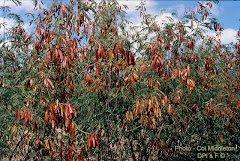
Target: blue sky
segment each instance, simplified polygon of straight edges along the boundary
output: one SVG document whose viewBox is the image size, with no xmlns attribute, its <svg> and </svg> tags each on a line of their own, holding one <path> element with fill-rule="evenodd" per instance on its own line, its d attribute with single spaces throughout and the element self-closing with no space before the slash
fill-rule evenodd
<svg viewBox="0 0 240 161">
<path fill-rule="evenodd" d="M 223 36 L 220 38 L 222 43 L 227 44 L 233 41 L 235 44 L 236 40 L 236 36 L 238 29 L 239 31 L 240 24 L 240 20 L 239 22 L 240 16 L 240 1 L 221 1 L 217 4 L 213 4 L 211 11 L 212 15 L 208 17 L 216 18 L 221 25 L 224 27 Z M 159 22 L 162 21 L 164 16 L 171 16 L 172 11 L 173 12 L 178 13 L 179 17 L 174 19 L 177 20 L 184 16 L 184 14 L 185 10 L 190 8 L 195 10 L 198 5 L 198 1 L 184 0 L 186 1 L 174 1 L 152 0 L 150 1 L 146 1 L 147 11 L 149 13 L 153 15 L 159 15 L 157 19 Z M 134 10 L 134 6 L 139 2 L 135 1 L 120 1 L 120 3 L 125 3 L 130 7 L 128 11 L 129 19 L 131 21 L 135 24 L 138 25 L 140 24 L 141 18 L 139 18 L 139 12 L 138 12 Z M 212 31 L 207 31 L 207 35 L 211 36 L 215 36 L 215 33 Z M 162 9 L 166 9 L 165 13 L 161 15 L 160 16 L 160 12 Z M 202 1 L 202 3 L 206 3 L 206 1 Z"/>
<path fill-rule="evenodd" d="M 222 43 L 228 43 L 232 41 L 234 42 L 236 41 L 234 37 L 239 29 L 240 25 L 240 1 L 222 1 L 220 0 L 219 4 L 213 4 L 212 13 L 211 17 L 217 18 L 219 23 L 223 24 L 224 29 L 223 36 L 221 39 Z M 162 21 L 164 16 L 169 16 L 173 12 L 177 12 L 179 16 L 177 19 L 181 18 L 184 14 L 186 8 L 196 8 L 198 4 L 198 1 L 190 1 L 192 0 L 184 1 L 172 1 L 153 0 L 149 1 L 146 1 L 146 5 L 148 13 L 155 15 L 159 15 L 162 9 L 166 9 L 163 15 L 158 16 L 157 21 Z M 11 7 L 11 12 L 18 14 L 22 17 L 25 22 L 29 21 L 28 20 L 24 13 L 32 12 L 36 14 L 39 12 L 33 9 L 33 2 L 30 0 L 22 0 L 22 6 L 17 6 L 13 3 L 6 0 L 5 4 Z M 127 11 L 128 15 L 128 19 L 133 22 L 133 25 L 139 25 L 141 20 L 139 16 L 139 11 L 135 11 L 135 6 L 139 4 L 140 1 L 136 0 L 132 0 L 126 1 L 121 0 L 119 4 L 125 4 L 130 8 Z M 44 6 L 48 8 L 51 4 L 51 0 L 43 0 Z M 14 26 L 14 21 L 7 18 L 6 21 L 8 23 L 8 27 Z M 27 31 L 31 31 L 32 27 L 26 23 L 24 26 Z M 3 22 L 3 11 L 0 11 L 0 23 Z M 214 35 L 214 31 L 208 31 L 209 37 Z M 3 0 L 0 0 L 0 6 L 4 5 L 3 4 Z M 3 28 L 0 29 L 0 34 L 3 34 Z M 67 0 L 61 0 L 66 4 Z M 203 0 L 202 3 L 206 3 Z"/>
<path fill-rule="evenodd" d="M 236 30 L 239 29 L 240 25 L 240 20 L 239 22 L 240 16 L 240 1 L 222 1 L 220 0 L 219 4 L 213 6 L 213 13 L 212 17 L 218 18 L 219 22 L 223 23 L 225 28 L 232 28 Z M 195 7 L 199 4 L 198 3 L 197 1 L 157 1 L 154 3 L 157 3 L 157 8 L 164 8 L 169 9 L 171 8 L 178 9 L 174 7 L 177 6 L 184 5 L 185 8 L 192 8 L 194 5 Z"/>
</svg>

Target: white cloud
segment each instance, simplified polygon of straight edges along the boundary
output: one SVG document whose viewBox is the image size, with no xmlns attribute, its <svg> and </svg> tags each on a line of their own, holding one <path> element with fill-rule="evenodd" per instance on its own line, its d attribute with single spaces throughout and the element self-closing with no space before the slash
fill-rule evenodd
<svg viewBox="0 0 240 161">
<path fill-rule="evenodd" d="M 184 4 L 180 4 L 176 5 L 173 5 L 167 8 L 166 10 L 169 12 L 173 12 L 173 11 L 177 13 L 179 15 L 177 16 L 182 16 L 185 12 L 186 8 Z"/>
<path fill-rule="evenodd" d="M 33 27 L 32 25 L 31 27 L 29 23 L 25 23 L 23 26 L 24 29 L 27 30 L 31 29 Z"/>
<path fill-rule="evenodd" d="M 140 6 L 141 1 L 118 1 L 119 4 L 122 5 L 124 4 L 128 6 L 127 13 L 132 14 L 134 12 L 140 12 L 135 9 L 137 8 L 135 7 Z M 145 4 L 146 9 L 148 10 L 152 10 L 157 4 L 156 2 L 152 1 L 146 1 Z"/>
<path fill-rule="evenodd" d="M 161 27 L 163 27 L 163 23 L 165 22 L 169 22 L 169 19 L 166 17 L 171 17 L 175 23 L 176 22 L 177 22 L 179 18 L 173 17 L 173 15 L 169 12 L 173 11 L 177 12 L 179 17 L 184 14 L 185 10 L 185 6 L 182 4 L 174 5 L 167 8 L 165 13 L 161 14 L 160 15 L 161 8 L 160 10 L 156 2 L 152 1 L 147 1 L 146 4 L 147 13 L 151 14 L 152 16 L 154 15 L 158 15 L 156 19 L 156 20 Z M 140 11 L 135 10 L 137 5 L 141 4 L 140 3 L 139 1 L 119 1 L 120 4 L 126 4 L 129 8 L 130 9 L 126 10 L 128 16 L 129 16 L 128 20 L 133 23 L 131 26 L 139 26 L 141 25 L 142 17 L 140 17 L 139 12 Z M 215 32 L 207 29 L 205 35 L 212 36 L 214 36 L 217 40 L 220 39 L 222 44 L 227 44 L 231 42 L 236 42 L 236 37 L 237 31 L 233 29 L 229 28 L 227 29 L 226 29 L 222 32 L 222 36 L 219 38 L 217 37 Z M 220 16 L 223 11 L 223 8 L 213 3 L 212 2 L 212 6 L 211 10 L 212 16 Z M 193 29 L 196 29 L 198 25 L 197 24 L 196 22 L 193 22 Z M 192 33 L 191 29 L 187 29 L 190 35 Z M 185 25 L 191 26 L 191 21 Z M 209 22 L 208 18 L 207 20 L 204 20 L 204 22 Z M 194 7 L 195 12 L 197 8 L 198 7 Z M 206 1 L 205 4 L 207 3 Z"/>
<path fill-rule="evenodd" d="M 6 24 L 5 27 L 5 31 L 6 33 L 7 29 L 13 27 L 15 23 L 14 24 L 14 20 L 10 19 L 5 19 L 4 21 L 4 18 L 0 17 L 0 23 L 4 23 L 5 20 Z M 1 24 L 0 33 L 2 36 L 4 33 L 4 28 Z"/>
<path fill-rule="evenodd" d="M 0 1 L 0 6 L 8 6 L 12 9 L 10 9 L 11 13 L 17 14 L 21 16 L 21 19 L 26 23 L 23 26 L 23 27 L 27 32 L 31 30 L 31 26 L 29 26 L 27 18 L 27 16 L 24 16 L 24 14 L 29 13 L 37 14 L 40 10 L 39 7 L 36 11 L 33 1 L 29 0 L 23 0 L 21 5 L 17 6 L 14 2 L 10 1 L 5 1 L 5 5 L 3 0 Z M 13 19 L 8 19 L 7 14 L 10 12 L 7 12 L 5 16 L 6 16 L 5 20 L 6 24 L 7 22 L 6 29 L 11 27 L 15 26 L 15 23 Z M 0 15 L 0 21 L 1 23 L 4 22 L 3 13 L 1 10 Z M 0 34 L 3 34 L 4 31 L 3 26 L 2 26 L 0 30 Z M 46 8 L 46 6 L 45 5 L 41 5 L 42 8 Z M 37 8 L 39 6 L 38 4 Z"/>
<path fill-rule="evenodd" d="M 136 6 L 137 6 L 141 3 L 138 1 L 120 1 L 118 2 L 123 8 L 121 9 L 124 9 L 128 14 L 132 14 L 138 12 L 137 10 L 136 12 Z M 129 8 L 125 10 L 123 6 L 124 5 L 125 5 Z"/>
<path fill-rule="evenodd" d="M 124 10 L 127 12 L 127 16 L 129 16 L 128 20 L 134 24 L 131 26 L 137 26 L 141 24 L 142 18 L 141 16 L 140 18 L 140 11 L 135 9 L 137 8 L 136 7 L 140 5 L 140 1 L 118 1 L 120 5 L 122 5 L 123 8 L 123 4 L 127 5 L 128 7 L 128 9 Z M 158 8 L 156 8 L 157 4 L 156 2 L 152 1 L 146 1 L 145 6 L 148 14 L 154 15 L 158 14 Z"/>
<path fill-rule="evenodd" d="M 211 12 L 213 16 L 220 16 L 220 14 L 225 10 L 221 7 L 218 7 L 220 6 L 214 3 L 212 3 L 212 8 L 210 8 L 210 12 Z M 202 3 L 205 5 L 210 2 L 204 2 L 206 3 Z"/>
<path fill-rule="evenodd" d="M 158 23 L 162 25 L 162 24 L 171 22 L 171 21 L 175 23 L 179 20 L 175 17 L 172 17 L 174 16 L 170 13 L 165 13 L 161 14 L 161 15 L 156 18 L 158 19 L 156 19 Z"/>
<path fill-rule="evenodd" d="M 170 20 L 166 17 L 170 17 L 173 21 L 173 22 L 177 22 L 178 19 L 172 15 L 173 14 L 167 12 L 161 13 L 162 8 L 159 8 L 158 4 L 157 6 L 157 2 L 151 1 L 146 1 L 146 6 L 145 4 L 146 9 L 146 13 L 151 15 L 151 17 L 158 15 L 157 16 L 155 20 L 161 28 L 162 27 L 164 26 L 164 23 L 168 23 L 169 21 Z M 143 22 L 143 17 L 141 16 L 140 18 L 140 11 L 138 10 L 136 10 L 136 6 L 138 6 L 140 5 L 140 1 L 120 1 L 118 2 L 122 5 L 123 4 L 127 5 L 129 9 L 126 10 L 128 20 L 133 23 L 128 26 L 126 26 L 126 29 L 130 32 L 129 26 L 138 26 L 143 27 L 141 24 L 142 20 Z M 184 5 L 174 5 L 173 7 L 176 11 L 178 8 L 178 14 L 182 14 Z M 149 34 L 148 37 L 147 41 L 151 41 L 149 40 L 156 34 Z M 135 43 L 132 45 L 136 48 L 138 48 L 136 43 Z M 144 35 L 148 33 L 145 30 L 142 34 Z M 167 11 L 169 10 L 173 10 L 170 8 L 168 8 Z M 136 30 L 138 31 L 141 29 L 139 28 Z M 137 55 L 139 56 L 139 52 Z M 129 40 L 132 41 L 132 40 L 133 39 Z M 135 52 L 135 50 L 132 51 Z"/>
<path fill-rule="evenodd" d="M 18 6 L 13 2 L 9 1 L 5 1 L 5 6 L 9 6 L 11 8 L 11 12 L 18 14 L 26 13 L 30 13 L 28 12 L 33 13 L 38 11 L 34 10 L 34 5 L 33 1 L 27 0 L 23 0 L 25 1 L 20 1 L 23 3 L 19 6 Z M 4 6 L 4 1 L 1 1 L 0 4 L 0 6 Z"/>
<path fill-rule="evenodd" d="M 238 41 L 236 39 L 237 31 L 231 28 L 227 28 L 229 29 L 224 29 L 222 34 L 222 38 L 221 36 L 220 39 L 223 44 L 227 44 L 232 42 L 235 43 Z"/>
<path fill-rule="evenodd" d="M 5 28 L 5 33 L 12 27 L 16 26 L 17 25 L 13 19 L 5 19 L 4 21 L 4 18 L 0 17 L 0 23 L 4 23 L 5 22 L 6 23 Z M 30 32 L 32 27 L 32 26 L 29 25 L 29 23 L 25 23 L 22 27 L 23 27 L 23 30 L 24 28 L 26 32 Z M 1 25 L 0 32 L 1 36 L 2 35 L 4 34 L 4 27 L 5 26 Z"/>
<path fill-rule="evenodd" d="M 219 16 L 220 15 L 220 11 L 217 5 L 215 4 L 214 3 L 211 9 L 211 12 L 213 16 Z"/>
<path fill-rule="evenodd" d="M 177 12 L 179 16 L 184 14 L 186 7 L 182 4 L 180 4 L 176 6 L 177 10 Z"/>
<path fill-rule="evenodd" d="M 224 44 L 228 44 L 232 42 L 235 43 L 237 42 L 236 36 L 237 34 L 237 30 L 235 30 L 231 28 L 226 28 L 228 29 L 224 29 L 220 37 L 217 37 L 215 32 L 211 30 L 208 30 L 207 35 L 210 37 L 215 37 L 217 41 L 218 40 L 220 39 L 221 43 Z"/>
<path fill-rule="evenodd" d="M 0 45 L 1 47 L 4 43 L 6 45 L 4 46 L 9 46 L 10 47 L 12 43 L 10 41 L 6 40 L 6 41 L 1 43 Z"/>
</svg>

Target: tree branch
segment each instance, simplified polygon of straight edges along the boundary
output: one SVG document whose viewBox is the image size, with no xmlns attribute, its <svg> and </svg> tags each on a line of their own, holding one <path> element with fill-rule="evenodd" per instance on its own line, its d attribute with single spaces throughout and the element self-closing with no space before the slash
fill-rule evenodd
<svg viewBox="0 0 240 161">
<path fill-rule="evenodd" d="M 12 152 L 9 158 L 9 161 L 11 161 L 11 160 L 13 156 L 14 150 L 15 152 L 17 148 L 22 140 L 23 139 L 25 130 L 24 129 L 21 137 L 20 137 Z"/>
<path fill-rule="evenodd" d="M 142 125 L 139 126 L 130 130 L 125 131 L 127 132 L 127 133 L 135 130 L 141 127 Z"/>
<path fill-rule="evenodd" d="M 86 132 L 79 129 L 78 129 L 80 132 L 90 135 L 91 133 Z"/>
</svg>

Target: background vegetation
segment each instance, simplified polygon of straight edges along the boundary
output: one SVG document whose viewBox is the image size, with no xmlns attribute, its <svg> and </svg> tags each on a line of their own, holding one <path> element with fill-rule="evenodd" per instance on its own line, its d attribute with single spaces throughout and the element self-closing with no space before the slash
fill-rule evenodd
<svg viewBox="0 0 240 161">
<path fill-rule="evenodd" d="M 159 26 L 154 17 L 148 14 L 142 1 L 138 9 L 143 19 L 142 26 L 129 28 L 123 8 L 117 1 L 92 1 L 70 0 L 67 5 L 54 1 L 49 9 L 42 12 L 33 20 L 36 33 L 29 34 L 22 28 L 21 23 L 7 32 L 7 39 L 12 43 L 8 46 L 3 40 L 0 49 L 0 122 L 1 129 L 0 138 L 0 159 L 11 160 L 137 160 L 190 160 L 198 158 L 196 149 L 188 152 L 175 150 L 175 146 L 188 146 L 192 147 L 213 145 L 233 147 L 239 145 L 239 109 L 240 105 L 239 82 L 240 30 L 237 34 L 238 42 L 233 45 L 223 45 L 215 38 L 204 35 L 204 29 L 213 29 L 220 35 L 223 28 L 215 19 L 208 19 L 211 2 L 205 5 L 199 4 L 197 11 L 190 11 L 186 13 L 182 20 L 175 23 L 170 17 L 164 26 Z M 228 160 L 239 160 L 239 149 L 225 153 Z"/>
</svg>

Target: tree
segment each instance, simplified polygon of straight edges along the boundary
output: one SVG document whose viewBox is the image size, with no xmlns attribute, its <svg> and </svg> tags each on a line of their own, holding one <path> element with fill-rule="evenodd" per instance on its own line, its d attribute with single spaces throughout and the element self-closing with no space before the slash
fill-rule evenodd
<svg viewBox="0 0 240 161">
<path fill-rule="evenodd" d="M 211 6 L 210 2 L 205 5 L 199 4 L 197 11 L 190 11 L 185 15 L 183 20 L 176 23 L 170 19 L 164 26 L 160 27 L 152 16 L 147 13 L 143 3 L 138 7 L 143 19 L 143 26 L 139 29 L 131 28 L 133 35 L 126 27 L 128 22 L 125 18 L 125 13 L 117 1 L 85 2 L 71 0 L 67 6 L 53 1 L 51 8 L 40 13 L 36 20 L 36 33 L 29 35 L 20 25 L 10 31 L 8 39 L 12 41 L 11 47 L 5 45 L 1 47 L 0 77 L 1 111 L 1 142 L 5 147 L 1 148 L 2 157 L 28 159 L 77 160 L 118 160 L 122 159 L 141 160 L 157 160 L 174 159 L 189 160 L 197 157 L 197 148 L 190 151 L 175 150 L 176 146 L 186 146 L 190 147 L 215 145 L 233 147 L 239 143 L 239 61 L 240 43 L 230 46 L 221 45 L 218 40 L 204 36 L 204 27 L 215 30 L 219 35 L 223 29 L 213 18 L 210 23 L 206 23 Z M 239 149 L 226 154 L 226 158 L 233 159 L 239 158 Z M 138 43 L 138 47 L 134 51 L 134 43 Z"/>
</svg>

